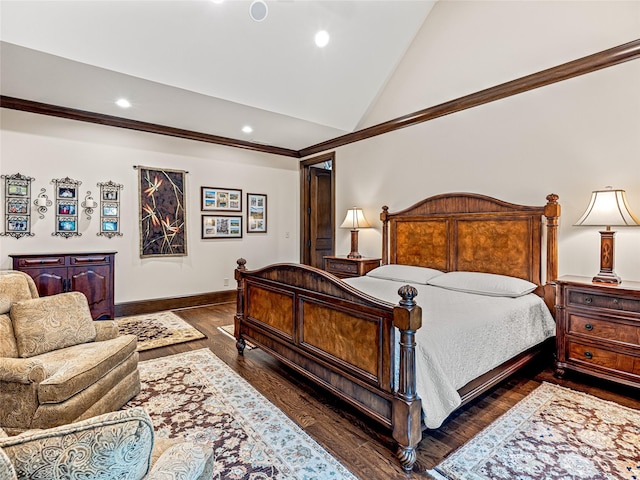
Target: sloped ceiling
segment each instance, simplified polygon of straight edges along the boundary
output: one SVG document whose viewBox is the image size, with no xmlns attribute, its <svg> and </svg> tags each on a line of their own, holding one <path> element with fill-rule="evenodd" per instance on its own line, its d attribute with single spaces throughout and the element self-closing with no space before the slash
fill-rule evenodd
<svg viewBox="0 0 640 480">
<path fill-rule="evenodd" d="M 250 19 L 250 1 L 110 1 L 4 1 L 0 2 L 1 75 L 0 91 L 3 95 L 296 150 L 348 133 L 356 130 L 424 22 L 435 1 L 348 1 L 266 0 L 268 15 L 261 23 Z M 315 33 L 324 28 L 332 38 L 323 50 L 314 44 Z M 134 105 L 124 111 L 113 102 L 124 96 Z M 245 135 L 240 129 L 249 124 L 254 132 Z"/>
</svg>

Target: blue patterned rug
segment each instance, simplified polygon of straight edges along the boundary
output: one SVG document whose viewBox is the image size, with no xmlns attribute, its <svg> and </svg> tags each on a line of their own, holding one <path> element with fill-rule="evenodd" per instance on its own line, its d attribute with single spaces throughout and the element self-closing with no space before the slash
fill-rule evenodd
<svg viewBox="0 0 640 480">
<path fill-rule="evenodd" d="M 438 480 L 614 480 L 620 479 L 631 480 L 640 479 L 640 411 L 549 383 L 544 383 L 539 387 L 428 473 Z"/>
<path fill-rule="evenodd" d="M 156 434 L 160 437 L 174 438 L 179 436 L 212 448 L 215 456 L 214 479 L 305 480 L 358 480 L 351 473 L 284 414 L 208 349 L 193 351 L 141 362 L 139 366 L 142 384 L 142 391 L 123 408 L 142 406 L 152 418 Z"/>
</svg>

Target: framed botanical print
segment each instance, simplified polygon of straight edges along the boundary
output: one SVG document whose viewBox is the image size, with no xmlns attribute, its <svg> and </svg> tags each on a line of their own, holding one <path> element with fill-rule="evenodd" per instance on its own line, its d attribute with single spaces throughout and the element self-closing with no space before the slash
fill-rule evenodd
<svg viewBox="0 0 640 480">
<path fill-rule="evenodd" d="M 242 190 L 211 187 L 201 187 L 201 211 L 223 211 L 242 212 Z"/>
<path fill-rule="evenodd" d="M 267 233 L 267 195 L 263 194 L 247 193 L 247 233 Z"/>
<path fill-rule="evenodd" d="M 242 238 L 242 216 L 216 215 L 202 215 L 202 230 L 201 239 L 227 238 Z"/>
</svg>

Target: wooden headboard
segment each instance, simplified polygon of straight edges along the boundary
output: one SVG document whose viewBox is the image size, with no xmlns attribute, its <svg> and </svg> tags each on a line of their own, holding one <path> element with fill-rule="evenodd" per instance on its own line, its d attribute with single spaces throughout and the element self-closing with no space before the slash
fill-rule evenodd
<svg viewBox="0 0 640 480">
<path fill-rule="evenodd" d="M 380 216 L 383 226 L 383 263 L 414 265 L 434 268 L 445 271 L 476 271 L 506 275 L 526 279 L 542 287 L 553 282 L 557 278 L 558 268 L 557 243 L 557 229 L 560 212 L 557 195 L 551 194 L 546 197 L 547 204 L 543 206 L 526 206 L 513 204 L 487 196 L 469 193 L 448 193 L 427 198 L 406 209 L 396 213 L 390 213 L 385 205 Z M 542 264 L 546 260 L 544 282 L 542 278 Z M 547 299 L 543 288 L 536 292 Z M 552 306 L 554 301 L 549 297 Z"/>
</svg>

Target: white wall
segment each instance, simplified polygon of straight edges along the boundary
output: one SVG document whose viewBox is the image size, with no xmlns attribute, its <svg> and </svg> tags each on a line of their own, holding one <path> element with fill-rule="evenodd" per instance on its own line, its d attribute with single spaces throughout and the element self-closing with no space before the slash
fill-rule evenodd
<svg viewBox="0 0 640 480">
<path fill-rule="evenodd" d="M 369 256 L 381 255 L 379 214 L 382 205 L 388 205 L 391 211 L 403 209 L 430 195 L 453 191 L 466 191 L 490 195 L 517 204 L 545 205 L 547 193 L 559 194 L 562 211 L 559 234 L 559 273 L 592 276 L 599 271 L 599 228 L 572 226 L 587 206 L 591 191 L 609 185 L 626 190 L 631 209 L 640 217 L 640 60 L 636 60 L 398 131 L 339 148 L 336 152 L 337 173 L 337 213 L 355 205 L 362 206 L 368 219 L 375 222 L 377 230 L 360 230 L 360 253 Z M 369 126 L 640 38 L 640 2 L 592 1 L 559 2 L 439 1 L 434 8 L 397 71 L 362 124 Z M 616 236 L 616 271 L 623 279 L 640 280 L 640 228 L 619 227 Z M 349 252 L 349 232 L 338 231 L 337 253 Z"/>
<path fill-rule="evenodd" d="M 55 214 L 51 207 L 43 220 L 32 214 L 32 237 L 0 237 L 0 269 L 11 269 L 9 254 L 107 251 L 116 250 L 115 303 L 139 300 L 181 296 L 232 289 L 235 285 L 233 275 L 237 257 L 247 258 L 249 268 L 256 268 L 274 262 L 299 261 L 299 173 L 296 159 L 253 152 L 244 150 L 9 110 L 0 108 L 2 127 L 0 135 L 0 173 L 7 175 L 18 173 L 33 177 L 32 194 L 37 194 L 44 186 L 50 199 L 54 199 L 52 179 L 68 177 L 81 181 L 79 200 L 90 190 L 97 198 L 97 183 L 110 180 L 124 185 L 121 201 L 121 230 L 124 236 L 110 239 L 95 234 L 99 231 L 99 216 L 94 214 L 89 221 L 80 211 L 79 228 L 81 236 L 67 239 L 53 235 Z M 140 259 L 139 254 L 137 175 L 134 165 L 187 170 L 187 256 Z M 246 224 L 242 239 L 201 239 L 200 186 L 224 187 L 243 190 L 243 221 L 246 222 L 246 192 L 268 194 L 268 221 L 266 234 L 246 234 Z M 229 287 L 223 285 L 223 278 L 229 278 Z"/>
</svg>

